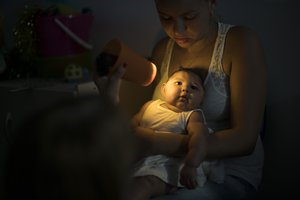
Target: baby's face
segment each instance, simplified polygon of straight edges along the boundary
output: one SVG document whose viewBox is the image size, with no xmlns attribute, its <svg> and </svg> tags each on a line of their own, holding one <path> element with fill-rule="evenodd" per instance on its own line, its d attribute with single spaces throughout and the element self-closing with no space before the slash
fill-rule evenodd
<svg viewBox="0 0 300 200">
<path fill-rule="evenodd" d="M 162 92 L 166 102 L 180 109 L 181 110 L 185 111 L 194 109 L 199 108 L 201 102 L 202 102 L 204 94 L 204 91 L 201 80 L 197 75 L 190 72 L 183 71 L 179 71 L 172 75 L 167 82 L 163 85 Z"/>
</svg>

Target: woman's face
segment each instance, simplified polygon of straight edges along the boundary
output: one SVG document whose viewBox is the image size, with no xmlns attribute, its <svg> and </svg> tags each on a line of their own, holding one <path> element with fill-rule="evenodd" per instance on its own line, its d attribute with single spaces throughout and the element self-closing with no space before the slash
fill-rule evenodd
<svg viewBox="0 0 300 200">
<path fill-rule="evenodd" d="M 180 47 L 185 48 L 189 47 L 197 41 L 206 38 L 209 32 L 212 19 L 212 13 L 214 5 L 213 0 L 157 0 L 155 1 L 160 20 L 162 25 L 167 35 L 175 41 Z"/>
</svg>

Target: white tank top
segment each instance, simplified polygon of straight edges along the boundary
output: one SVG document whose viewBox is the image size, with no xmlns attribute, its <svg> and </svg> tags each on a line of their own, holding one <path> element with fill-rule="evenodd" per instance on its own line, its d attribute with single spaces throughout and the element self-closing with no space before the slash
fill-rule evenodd
<svg viewBox="0 0 300 200">
<path fill-rule="evenodd" d="M 218 36 L 217 36 L 211 61 L 206 78 L 204 81 L 205 95 L 201 108 L 205 116 L 208 127 L 216 131 L 228 128 L 230 124 L 229 107 L 229 81 L 230 77 L 225 74 L 222 65 L 222 59 L 225 41 L 227 33 L 231 26 L 231 25 L 220 23 L 218 25 Z M 236 176 L 247 181 L 256 188 L 257 188 L 260 183 L 264 159 L 264 155 L 262 143 L 260 137 L 258 137 L 256 147 L 254 151 L 251 155 L 247 156 L 224 159 L 225 169 L 226 174 Z M 170 60 L 172 56 L 173 48 L 175 42 L 173 40 L 169 40 L 164 57 L 162 62 L 160 71 L 161 75 L 161 79 L 154 92 L 153 99 L 162 98 L 160 94 L 160 85 L 166 81 L 168 77 Z"/>
</svg>

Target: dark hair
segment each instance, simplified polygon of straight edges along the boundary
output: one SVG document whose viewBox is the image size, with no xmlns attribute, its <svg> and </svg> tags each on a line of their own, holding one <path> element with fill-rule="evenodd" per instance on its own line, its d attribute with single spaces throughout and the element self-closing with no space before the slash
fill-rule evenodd
<svg viewBox="0 0 300 200">
<path fill-rule="evenodd" d="M 203 71 L 202 69 L 194 68 L 189 68 L 181 66 L 179 68 L 172 72 L 169 76 L 169 78 L 174 75 L 174 74 L 178 72 L 183 72 L 181 71 L 185 72 L 190 73 L 197 75 L 197 76 L 202 84 L 203 84 L 203 81 L 201 77 L 201 71 Z"/>
<path fill-rule="evenodd" d="M 117 108 L 107 99 L 103 97 L 98 97 L 87 96 L 63 100 L 48 107 L 34 115 L 23 124 L 16 133 L 14 140 L 9 152 L 7 162 L 5 175 L 6 199 L 17 199 L 19 198 L 37 200 L 46 200 L 73 199 L 77 200 L 90 199 L 121 199 L 124 195 L 122 192 L 126 179 L 126 174 L 130 164 L 133 150 L 132 140 L 127 119 L 123 118 Z"/>
</svg>

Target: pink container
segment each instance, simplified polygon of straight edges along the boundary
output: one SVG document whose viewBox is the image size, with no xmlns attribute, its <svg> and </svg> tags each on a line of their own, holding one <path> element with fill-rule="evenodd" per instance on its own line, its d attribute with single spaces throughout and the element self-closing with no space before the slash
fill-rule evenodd
<svg viewBox="0 0 300 200">
<path fill-rule="evenodd" d="M 60 15 L 50 16 L 43 16 L 37 17 L 36 22 L 37 41 L 37 45 L 38 53 L 42 56 L 61 56 L 74 55 L 82 53 L 88 50 L 87 49 L 67 34 L 55 21 L 56 18 L 58 20 L 77 37 L 86 42 L 88 42 L 91 28 L 92 24 L 94 18 L 92 14 L 79 14 L 75 15 L 64 16 Z"/>
</svg>

